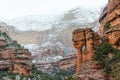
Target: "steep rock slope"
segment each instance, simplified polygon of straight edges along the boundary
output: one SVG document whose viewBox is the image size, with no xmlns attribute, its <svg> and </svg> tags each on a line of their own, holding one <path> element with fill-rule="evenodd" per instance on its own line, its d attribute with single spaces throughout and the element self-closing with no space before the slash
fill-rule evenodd
<svg viewBox="0 0 120 80">
<path fill-rule="evenodd" d="M 90 37 L 91 32 L 88 32 L 89 35 L 86 36 L 86 31 L 84 29 L 76 30 L 73 33 L 73 43 L 78 52 L 78 56 L 77 59 L 78 61 L 76 69 L 76 73 L 80 74 L 76 76 L 79 78 L 77 79 L 84 80 L 118 80 L 120 79 L 119 71 L 119 67 L 120 59 L 119 61 L 120 55 L 119 56 L 120 52 L 120 19 L 120 11 L 119 13 L 120 5 L 119 6 L 120 2 L 119 0 L 109 0 L 109 1 L 105 8 L 104 8 L 99 21 L 100 21 L 100 34 L 101 38 L 99 43 L 102 43 L 96 48 L 92 48 L 96 51 L 95 55 L 94 52 L 91 53 L 92 49 L 90 48 L 96 44 L 98 44 L 98 42 L 96 43 L 97 40 L 94 41 L 94 44 L 91 42 L 93 41 L 95 37 L 85 40 L 85 37 Z M 82 54 L 83 53 L 86 51 L 83 51 L 88 49 L 84 49 L 84 44 L 85 46 L 89 45 L 89 47 L 90 51 L 86 54 Z M 95 60 L 99 62 L 96 63 L 95 61 L 91 62 L 92 58 L 89 58 L 91 55 L 88 54 L 94 54 L 92 56 Z M 87 58 L 84 57 L 84 55 L 86 56 L 89 55 L 89 57 Z M 80 62 L 83 62 L 83 64 L 80 64 Z M 90 43 L 85 43 L 88 41 Z M 85 60 L 86 62 L 84 62 L 84 58 Z M 88 58 L 89 59 L 88 62 L 87 60 Z"/>
<path fill-rule="evenodd" d="M 11 72 L 26 75 L 24 76 L 28 76 L 32 74 L 32 61 L 30 52 L 28 50 L 21 47 L 20 44 L 17 43 L 17 41 L 13 40 L 8 36 L 6 32 L 3 32 L 1 29 L 0 31 L 0 70 L 2 70 Z"/>
<path fill-rule="evenodd" d="M 40 15 L 35 15 L 27 16 L 16 18 L 12 20 L 11 20 L 10 24 L 14 25 L 14 27 L 15 25 L 17 30 L 28 31 L 30 30 L 31 32 L 31 30 L 40 31 L 51 29 L 53 27 L 68 27 L 76 25 L 76 26 L 82 24 L 82 25 L 87 23 L 91 23 L 95 21 L 99 16 L 99 14 L 86 9 L 78 8 L 74 8 L 76 9 L 73 9 L 61 15 L 55 15 L 57 16 L 53 15 L 55 16 L 51 15 L 51 16 L 44 15 L 38 16 Z"/>
<path fill-rule="evenodd" d="M 120 16 L 119 18 L 120 12 L 119 13 L 120 8 L 119 10 L 120 4 L 119 6 L 120 2 L 119 0 L 113 0 L 115 1 L 109 0 L 109 1 L 108 5 L 106 5 L 106 6 L 103 11 L 103 12 L 99 21 L 100 21 L 101 25 L 100 26 L 100 30 L 102 38 L 105 38 L 109 43 L 113 45 L 114 48 L 120 49 Z"/>
<path fill-rule="evenodd" d="M 74 47 L 76 48 L 78 53 L 77 56 L 77 61 L 76 74 L 77 78 L 79 74 L 79 71 L 82 69 L 80 67 L 82 66 L 80 65 L 86 61 L 88 61 L 92 60 L 92 58 L 95 52 L 96 47 L 100 44 L 100 38 L 98 34 L 89 28 L 85 28 L 87 29 L 77 29 L 73 31 L 73 38 L 72 39 Z"/>
</svg>

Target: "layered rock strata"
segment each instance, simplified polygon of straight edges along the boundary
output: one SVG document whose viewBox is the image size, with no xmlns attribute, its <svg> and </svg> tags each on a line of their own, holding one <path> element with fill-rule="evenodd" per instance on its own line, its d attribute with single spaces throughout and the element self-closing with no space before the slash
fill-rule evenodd
<svg viewBox="0 0 120 80">
<path fill-rule="evenodd" d="M 107 41 L 111 44 L 112 44 L 113 47 L 119 49 L 120 49 L 120 0 L 109 0 L 108 4 L 106 6 L 103 11 L 99 20 L 100 24 L 100 33 L 101 37 Z"/>
<path fill-rule="evenodd" d="M 80 68 L 84 68 L 81 66 L 84 66 L 85 69 L 85 62 L 86 61 L 91 60 L 93 55 L 94 55 L 95 51 L 95 47 L 97 47 L 101 41 L 100 42 L 100 38 L 97 33 L 94 32 L 90 29 L 75 29 L 77 30 L 73 31 L 73 44 L 76 49 L 77 49 L 78 53 L 77 60 L 77 64 L 76 73 L 77 77 L 82 78 L 79 80 L 88 80 L 92 78 L 92 76 L 94 76 L 93 79 L 96 80 L 104 80 L 106 79 L 102 76 L 99 76 L 103 73 L 98 74 L 100 75 L 98 76 L 95 75 L 99 73 L 100 71 L 101 72 L 100 70 L 95 71 L 96 74 L 94 74 L 91 76 L 92 73 L 91 72 L 97 69 L 92 70 L 90 67 L 90 70 L 87 66 L 86 70 L 82 69 Z M 99 20 L 100 24 L 100 35 L 102 40 L 107 42 L 109 43 L 115 48 L 120 50 L 120 0 L 109 0 L 108 4 L 104 8 Z M 108 54 L 109 58 L 111 58 L 114 56 L 110 53 Z M 84 74 L 83 75 L 82 71 L 87 71 L 87 70 L 90 71 Z M 86 64 L 86 65 L 89 64 L 90 61 Z M 79 76 L 77 75 L 80 74 Z M 96 34 L 96 38 L 95 36 Z M 87 65 L 89 66 L 91 65 L 89 65 Z M 99 71 L 99 72 L 98 72 L 97 71 Z"/>
<path fill-rule="evenodd" d="M 10 39 L 8 35 L 6 33 L 0 32 L 0 70 L 9 71 L 15 73 L 22 74 L 26 76 L 28 76 L 32 74 L 32 66 L 33 66 L 30 52 L 26 49 L 23 48 L 18 45 L 20 44 L 17 44 L 17 42 Z"/>
<path fill-rule="evenodd" d="M 100 38 L 98 34 L 89 28 L 85 28 L 87 29 L 77 29 L 73 31 L 73 37 L 72 41 L 73 39 L 73 44 L 75 48 L 76 48 L 78 53 L 77 56 L 77 66 L 76 71 L 76 75 L 77 77 L 81 69 L 81 65 L 83 62 L 92 60 L 92 56 L 93 56 L 95 52 L 95 48 L 100 44 Z"/>
</svg>

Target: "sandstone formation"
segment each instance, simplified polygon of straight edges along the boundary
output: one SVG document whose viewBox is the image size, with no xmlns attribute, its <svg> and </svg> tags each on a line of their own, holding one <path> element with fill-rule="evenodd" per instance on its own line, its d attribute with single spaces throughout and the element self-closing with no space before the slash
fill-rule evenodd
<svg viewBox="0 0 120 80">
<path fill-rule="evenodd" d="M 76 54 L 71 54 L 67 55 L 62 59 L 57 62 L 56 62 L 59 69 L 60 70 L 66 70 L 71 68 L 75 66 L 76 66 L 76 59 L 77 61 L 76 57 L 77 58 Z"/>
<path fill-rule="evenodd" d="M 100 66 L 99 63 L 95 61 L 87 61 L 89 62 L 85 62 L 81 64 L 81 69 L 79 73 L 78 80 L 106 80 L 104 76 L 102 75 L 103 71 L 102 66 L 101 68 L 101 64 Z"/>
<path fill-rule="evenodd" d="M 100 43 L 100 38 L 98 34 L 89 28 L 85 28 L 87 29 L 77 29 L 73 31 L 73 37 L 72 41 L 73 39 L 73 44 L 75 48 L 76 48 L 78 52 L 77 57 L 77 66 L 76 71 L 76 75 L 77 77 L 79 73 L 81 68 L 81 64 L 86 61 L 90 61 L 91 60 L 93 55 L 94 55 L 95 51 L 95 49 Z"/>
<path fill-rule="evenodd" d="M 99 21 L 100 23 L 100 34 L 102 38 L 103 38 L 111 44 L 112 44 L 113 47 L 119 49 L 120 49 L 120 0 L 109 0 L 108 4 L 107 4 L 102 13 Z"/>
<path fill-rule="evenodd" d="M 15 73 L 24 74 L 26 76 L 31 75 L 32 74 L 31 70 L 32 72 L 32 64 L 33 66 L 30 52 L 26 49 L 15 49 L 15 51 L 12 51 L 10 56 L 12 61 L 13 61 L 14 65 L 13 63 L 13 67 L 12 71 Z"/>
<path fill-rule="evenodd" d="M 101 43 L 100 38 L 101 37 L 102 40 L 107 42 L 109 43 L 115 48 L 120 50 L 120 0 L 109 0 L 108 4 L 104 8 L 99 20 L 100 24 L 100 37 L 99 36 L 99 35 L 90 29 L 77 29 L 74 31 L 73 32 L 73 44 L 75 48 L 76 48 L 78 52 L 77 61 L 76 76 L 79 77 L 80 80 L 88 80 L 92 79 L 97 80 L 105 80 L 105 79 L 102 75 L 102 69 L 97 70 L 98 67 L 101 67 L 99 66 L 96 67 L 94 66 L 91 68 L 89 67 L 93 65 L 95 65 L 97 64 L 93 62 L 91 63 L 90 61 L 95 52 L 95 48 Z M 112 55 L 114 54 L 110 53 L 109 52 L 108 56 L 110 59 L 114 56 Z M 89 62 L 84 62 L 87 61 Z M 88 67 L 85 66 L 87 65 Z"/>
<path fill-rule="evenodd" d="M 5 41 L 1 36 L 0 38 L 0 46 L 1 46 L 5 45 Z"/>
<path fill-rule="evenodd" d="M 64 48 L 60 47 L 60 45 L 51 45 L 53 46 L 50 45 L 46 47 L 41 47 L 42 51 L 43 52 L 38 53 L 39 56 L 39 54 L 42 55 L 38 57 L 52 56 L 56 56 L 55 55 L 59 56 L 63 56 L 64 54 Z M 40 54 L 40 53 L 41 53 L 42 54 Z"/>
<path fill-rule="evenodd" d="M 0 70 L 3 70 L 12 72 L 22 74 L 26 76 L 28 76 L 32 74 L 32 64 L 33 66 L 30 52 L 26 49 L 23 48 L 18 45 L 20 44 L 17 44 L 17 42 L 10 39 L 8 35 L 7 37 L 7 34 L 4 33 L 4 35 L 1 34 L 4 32 L 0 32 Z"/>
<path fill-rule="evenodd" d="M 43 72 L 50 73 L 56 73 L 58 71 L 63 70 L 67 70 L 72 68 L 76 66 L 76 62 L 77 58 L 76 54 L 72 53 L 73 54 L 68 54 L 63 57 L 63 59 L 57 61 L 51 62 L 41 62 L 36 64 L 36 66 L 42 70 Z"/>
<path fill-rule="evenodd" d="M 11 57 L 9 55 L 10 52 L 9 51 L 5 49 L 6 50 L 1 50 L 0 53 L 0 70 L 5 70 L 10 68 L 11 67 L 12 67 Z"/>
</svg>

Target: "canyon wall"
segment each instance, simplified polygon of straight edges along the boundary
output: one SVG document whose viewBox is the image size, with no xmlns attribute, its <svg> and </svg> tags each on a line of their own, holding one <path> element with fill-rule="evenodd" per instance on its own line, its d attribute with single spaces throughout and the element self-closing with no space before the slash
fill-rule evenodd
<svg viewBox="0 0 120 80">
<path fill-rule="evenodd" d="M 15 73 L 22 74 L 26 76 L 28 76 L 32 74 L 32 66 L 33 66 L 30 52 L 26 49 L 22 48 L 17 42 L 17 41 L 12 40 L 7 34 L 8 33 L 4 32 L 0 31 L 0 70 L 9 71 Z"/>
<path fill-rule="evenodd" d="M 106 6 L 103 11 L 99 20 L 100 24 L 100 33 L 101 37 L 107 41 L 111 44 L 112 44 L 113 47 L 119 49 L 120 49 L 120 1 L 118 0 L 109 0 L 108 4 Z"/>
<path fill-rule="evenodd" d="M 88 80 L 92 79 L 97 80 L 107 80 L 104 78 L 106 77 L 102 75 L 102 71 L 103 71 L 98 63 L 94 61 L 92 63 L 92 58 L 94 54 L 97 47 L 102 42 L 106 42 L 110 43 L 113 47 L 119 50 L 120 50 L 120 0 L 109 0 L 108 3 L 103 10 L 102 14 L 101 15 L 99 20 L 100 24 L 99 31 L 100 29 L 100 35 L 97 35 L 99 34 L 95 32 L 88 28 L 84 29 L 77 29 L 73 31 L 73 44 L 75 48 L 76 48 L 78 53 L 77 54 L 77 62 L 76 73 L 76 77 L 79 77 L 80 80 Z M 111 58 L 114 56 L 112 54 L 112 56 L 108 54 L 108 57 Z"/>
</svg>

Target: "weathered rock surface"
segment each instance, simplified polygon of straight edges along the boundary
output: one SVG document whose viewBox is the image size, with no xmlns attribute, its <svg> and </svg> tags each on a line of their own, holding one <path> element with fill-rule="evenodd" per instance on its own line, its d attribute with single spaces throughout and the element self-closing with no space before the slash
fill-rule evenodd
<svg viewBox="0 0 120 80">
<path fill-rule="evenodd" d="M 87 29 L 77 29 L 73 31 L 73 37 L 72 41 L 73 39 L 73 44 L 75 48 L 76 48 L 78 52 L 77 57 L 77 65 L 76 72 L 76 76 L 78 76 L 79 72 L 81 69 L 81 65 L 83 62 L 92 60 L 92 56 L 93 56 L 95 52 L 95 48 L 100 44 L 100 38 L 98 34 L 89 28 L 85 28 Z"/>
<path fill-rule="evenodd" d="M 77 59 L 75 58 L 77 58 L 76 54 L 70 54 L 65 56 L 63 56 L 65 57 L 57 62 L 54 63 L 56 64 L 53 63 L 54 66 L 58 66 L 59 70 L 66 70 L 71 68 L 75 66 L 76 66 Z"/>
<path fill-rule="evenodd" d="M 73 54 L 68 54 L 63 57 L 63 59 L 57 61 L 51 62 L 44 62 L 38 63 L 35 65 L 43 71 L 43 72 L 50 73 L 56 73 L 58 71 L 63 70 L 67 70 L 72 68 L 76 66 L 77 59 L 76 56 L 77 58 L 76 54 L 72 53 Z"/>
<path fill-rule="evenodd" d="M 83 80 L 107 80 L 109 79 L 105 79 L 105 78 L 102 74 L 103 71 L 100 65 L 94 61 L 90 61 L 95 52 L 95 47 L 97 47 L 101 41 L 100 42 L 100 38 L 98 34 L 94 32 L 90 29 L 76 29 L 73 33 L 73 44 L 75 48 L 76 48 L 78 52 L 77 60 L 76 77 L 77 75 L 78 79 Z M 103 10 L 103 11 L 99 20 L 100 24 L 100 35 L 103 40 L 110 43 L 113 47 L 120 50 L 120 0 L 109 0 L 108 4 L 106 6 Z M 112 58 L 113 56 L 110 52 L 108 55 L 109 58 Z"/>
<path fill-rule="evenodd" d="M 111 44 L 112 44 L 114 48 L 120 49 L 120 1 L 118 0 L 109 0 L 108 4 L 107 5 L 104 9 L 100 19 L 99 22 L 100 20 L 100 31 L 101 33 L 100 34 L 102 38 L 103 38 Z"/>
<path fill-rule="evenodd" d="M 32 73 L 32 64 L 33 66 L 30 52 L 26 49 L 15 49 L 15 51 L 12 51 L 10 56 L 11 58 L 11 62 L 15 64 L 13 64 L 13 69 L 10 70 L 15 73 L 24 74 L 26 76 L 33 74 Z"/>
<path fill-rule="evenodd" d="M 28 76 L 32 74 L 32 64 L 33 66 L 30 52 L 26 49 L 23 48 L 18 45 L 20 44 L 17 44 L 17 42 L 10 39 L 8 35 L 4 32 L 0 32 L 0 70 L 4 70 L 16 73 L 26 75 L 24 76 Z"/>
<path fill-rule="evenodd" d="M 105 80 L 105 77 L 102 75 L 103 71 L 102 67 L 100 66 L 98 62 L 93 61 L 90 61 L 82 63 L 80 72 L 79 73 L 78 80 Z"/>
</svg>

